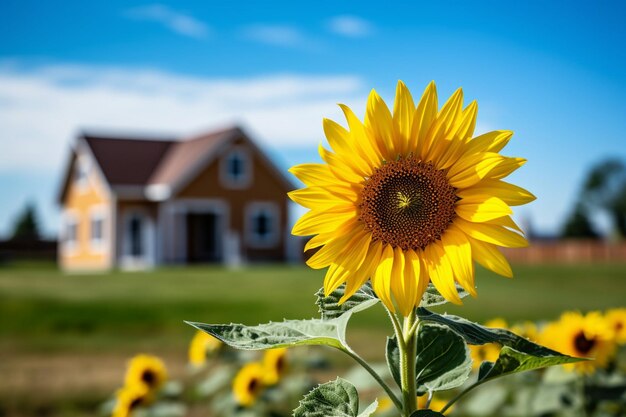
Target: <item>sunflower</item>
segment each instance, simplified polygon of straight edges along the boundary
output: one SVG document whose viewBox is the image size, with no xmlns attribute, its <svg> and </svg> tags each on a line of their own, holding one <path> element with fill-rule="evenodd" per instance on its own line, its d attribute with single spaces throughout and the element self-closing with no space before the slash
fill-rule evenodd
<svg viewBox="0 0 626 417">
<path fill-rule="evenodd" d="M 145 385 L 149 391 L 154 391 L 160 388 L 167 379 L 167 372 L 164 363 L 158 357 L 150 355 L 140 354 L 132 358 L 129 362 L 128 368 L 126 373 L 125 382 L 127 386 L 141 385 Z"/>
<path fill-rule="evenodd" d="M 264 369 L 263 382 L 266 385 L 273 385 L 277 383 L 284 372 L 286 368 L 286 356 L 287 348 L 277 348 L 275 349 L 270 349 L 265 352 L 263 359 L 263 365 Z"/>
<path fill-rule="evenodd" d="M 260 394 L 262 390 L 265 371 L 263 365 L 257 362 L 253 362 L 242 367 L 235 377 L 233 383 L 233 394 L 238 404 L 245 407 L 251 406 Z"/>
<path fill-rule="evenodd" d="M 190 364 L 196 367 L 199 367 L 205 364 L 207 356 L 214 354 L 222 346 L 222 342 L 210 335 L 202 331 L 198 330 L 195 334 L 189 346 L 188 355 Z"/>
<path fill-rule="evenodd" d="M 600 313 L 594 311 L 583 315 L 578 312 L 566 312 L 562 314 L 558 321 L 550 323 L 543 329 L 540 338 L 542 344 L 558 352 L 575 357 L 588 358 L 592 360 L 563 365 L 568 369 L 574 369 L 583 373 L 590 373 L 597 367 L 606 367 L 615 349 L 615 343 L 613 339 L 614 332 Z"/>
<path fill-rule="evenodd" d="M 486 361 L 495 362 L 499 356 L 501 348 L 501 345 L 496 343 L 488 343 L 481 345 L 469 345 L 470 353 L 472 360 L 472 367 L 475 371 L 479 369 L 482 362 Z M 507 328 L 507 324 L 505 320 L 501 318 L 494 318 L 484 323 L 484 326 L 491 328 Z"/>
<path fill-rule="evenodd" d="M 151 401 L 148 388 L 143 384 L 134 384 L 132 385 L 128 385 L 117 391 L 115 406 L 113 410 L 112 417 L 129 417 L 133 411 L 139 407 L 147 405 Z"/>
<path fill-rule="evenodd" d="M 626 308 L 615 308 L 609 310 L 605 312 L 605 317 L 610 327 L 614 332 L 614 339 L 616 343 L 621 344 L 626 344 Z"/>
<path fill-rule="evenodd" d="M 416 107 L 406 85 L 399 81 L 397 88 L 393 114 L 374 90 L 369 97 L 363 124 L 347 106 L 340 105 L 347 120 L 348 130 L 331 120 L 324 119 L 325 134 L 332 151 L 318 147 L 323 164 L 303 164 L 291 168 L 290 172 L 302 181 L 307 187 L 289 193 L 290 199 L 310 210 L 294 224 L 293 235 L 312 236 L 304 250 L 319 249 L 306 263 L 314 269 L 328 268 L 324 282 L 326 295 L 346 282 L 344 301 L 353 294 L 370 278 L 377 295 L 391 311 L 395 311 L 394 300 L 403 316 L 407 316 L 418 303 L 430 281 L 448 301 L 461 304 L 455 281 L 475 297 L 473 260 L 501 275 L 512 277 L 511 267 L 496 247 L 524 247 L 527 242 L 512 219 L 510 206 L 528 203 L 535 198 L 530 192 L 501 180 L 524 164 L 525 159 L 502 156 L 498 153 L 512 137 L 511 131 L 493 131 L 473 138 L 477 112 L 476 101 L 463 108 L 463 92 L 459 88 L 439 110 L 435 83 L 429 84 Z"/>
</svg>

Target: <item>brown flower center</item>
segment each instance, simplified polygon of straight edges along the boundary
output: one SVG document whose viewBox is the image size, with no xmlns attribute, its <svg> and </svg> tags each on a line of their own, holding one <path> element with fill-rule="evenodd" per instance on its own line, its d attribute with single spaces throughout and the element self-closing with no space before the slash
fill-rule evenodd
<svg viewBox="0 0 626 417">
<path fill-rule="evenodd" d="M 153 387 L 156 383 L 156 379 L 157 379 L 155 372 L 151 370 L 145 370 L 142 374 L 141 376 L 141 380 L 149 387 Z"/>
<path fill-rule="evenodd" d="M 583 331 L 581 331 L 575 336 L 574 341 L 574 346 L 577 351 L 584 355 L 588 353 L 592 350 L 596 343 L 595 339 L 588 339 L 585 335 Z"/>
<path fill-rule="evenodd" d="M 373 238 L 404 250 L 413 249 L 422 249 L 439 239 L 455 218 L 456 189 L 450 185 L 443 170 L 437 170 L 432 164 L 419 161 L 412 157 L 408 157 L 389 162 L 379 167 L 366 182 L 362 194 L 359 219 L 372 234 Z"/>
<path fill-rule="evenodd" d="M 258 379 L 254 378 L 250 380 L 248 384 L 247 389 L 249 393 L 254 394 L 260 386 Z"/>
</svg>

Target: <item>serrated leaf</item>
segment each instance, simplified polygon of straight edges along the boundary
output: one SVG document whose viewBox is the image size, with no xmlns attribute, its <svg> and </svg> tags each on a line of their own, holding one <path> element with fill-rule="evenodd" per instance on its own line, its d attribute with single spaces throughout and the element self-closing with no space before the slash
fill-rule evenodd
<svg viewBox="0 0 626 417">
<path fill-rule="evenodd" d="M 460 386 L 466 381 L 471 371 L 471 360 L 469 351 L 462 337 L 452 330 L 445 326 L 433 323 L 423 323 L 418 330 L 416 345 L 416 381 L 418 394 L 446 390 Z M 396 337 L 388 338 L 386 355 L 388 364 L 395 381 L 400 387 L 400 355 Z"/>
<path fill-rule="evenodd" d="M 578 362 L 586 359 L 571 357 L 532 342 L 506 329 L 488 328 L 454 315 L 440 315 L 423 308 L 418 308 L 418 315 L 421 320 L 439 323 L 449 327 L 463 337 L 467 343 L 477 345 L 489 343 L 497 343 L 503 346 L 500 352 L 500 356 L 495 363 L 486 362 L 482 364 L 479 370 L 479 381 L 486 381 L 497 377 L 527 370 L 542 368 L 555 365 Z"/>
<path fill-rule="evenodd" d="M 395 336 L 391 337 L 387 337 L 386 350 L 386 359 L 388 367 L 392 376 L 398 387 L 401 387 L 400 355 L 397 340 Z"/>
<path fill-rule="evenodd" d="M 286 320 L 282 322 L 272 322 L 255 326 L 248 326 L 241 324 L 208 324 L 193 322 L 186 323 L 215 337 L 233 348 L 245 350 L 259 350 L 282 347 L 289 347 L 303 345 L 324 345 L 334 347 L 345 351 L 349 350 L 346 340 L 346 326 L 353 312 L 347 312 L 341 316 L 331 320 L 312 319 L 308 320 Z"/>
<path fill-rule="evenodd" d="M 369 282 L 364 285 L 353 295 L 343 303 L 339 305 L 339 300 L 345 295 L 345 283 L 330 294 L 324 297 L 324 289 L 322 288 L 316 292 L 316 304 L 323 320 L 328 320 L 336 318 L 347 312 L 355 313 L 366 309 L 378 303 L 379 300 L 373 291 Z"/>
<path fill-rule="evenodd" d="M 323 384 L 319 385 L 310 392 L 300 401 L 300 405 L 293 412 L 293 417 L 368 417 L 376 410 L 377 406 L 376 402 L 372 404 L 360 415 L 358 413 L 359 402 L 357 390 L 351 383 L 338 377 L 336 380 Z"/>
<path fill-rule="evenodd" d="M 430 307 L 445 304 L 449 302 L 441 295 L 433 284 L 429 283 L 427 288 L 423 295 L 419 305 L 419 307 Z M 456 289 L 460 298 L 463 298 L 469 295 L 469 293 L 463 289 L 460 285 L 456 284 Z"/>
<path fill-rule="evenodd" d="M 444 414 L 431 410 L 419 410 L 414 412 L 413 412 L 410 417 L 439 417 L 444 416 Z"/>
<path fill-rule="evenodd" d="M 417 309 L 417 313 L 420 320 L 434 322 L 442 324 L 452 329 L 464 338 L 468 344 L 477 345 L 482 345 L 488 343 L 498 343 L 504 346 L 508 346 L 522 352 L 536 356 L 564 356 L 559 353 L 550 349 L 532 342 L 506 329 L 489 328 L 478 324 L 457 316 L 444 314 L 440 315 L 421 307 Z"/>
<path fill-rule="evenodd" d="M 536 356 L 522 352 L 508 346 L 504 346 L 501 350 L 498 359 L 490 365 L 481 364 L 478 381 L 484 382 L 499 377 L 515 373 L 568 363 L 578 362 L 586 359 L 571 357 L 559 354 L 556 356 Z"/>
</svg>

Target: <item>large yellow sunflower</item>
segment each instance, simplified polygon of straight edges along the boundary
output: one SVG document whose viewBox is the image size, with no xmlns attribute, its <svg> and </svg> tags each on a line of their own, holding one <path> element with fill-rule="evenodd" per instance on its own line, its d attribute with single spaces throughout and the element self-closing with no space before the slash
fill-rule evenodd
<svg viewBox="0 0 626 417">
<path fill-rule="evenodd" d="M 463 92 L 459 88 L 439 110 L 435 83 L 429 83 L 417 107 L 404 83 L 398 82 L 393 114 L 374 90 L 369 97 L 363 124 L 347 106 L 340 105 L 347 120 L 348 130 L 331 120 L 324 119 L 325 134 L 332 151 L 319 147 L 324 164 L 300 164 L 289 170 L 307 186 L 289 193 L 291 199 L 310 210 L 294 225 L 293 234 L 304 236 L 315 235 L 304 249 L 321 248 L 306 262 L 313 268 L 329 268 L 323 285 L 327 294 L 346 282 L 345 301 L 370 278 L 375 292 L 390 310 L 395 311 L 394 300 L 401 313 L 406 316 L 419 302 L 430 281 L 448 301 L 460 304 L 455 282 L 475 296 L 473 260 L 501 275 L 512 277 L 511 267 L 496 247 L 520 247 L 528 245 L 519 228 L 512 220 L 510 206 L 528 203 L 535 198 L 530 192 L 501 180 L 525 163 L 524 159 L 501 156 L 498 152 L 510 141 L 513 132 L 496 130 L 473 138 L 477 112 L 476 101 L 463 108 Z"/>
<path fill-rule="evenodd" d="M 594 311 L 584 315 L 578 312 L 566 312 L 562 314 L 558 321 L 550 323 L 544 328 L 540 336 L 540 343 L 558 352 L 574 357 L 589 358 L 593 360 L 563 365 L 566 369 L 578 371 L 584 373 L 589 373 L 598 367 L 602 368 L 607 365 L 615 350 L 614 331 L 600 313 Z"/>
<path fill-rule="evenodd" d="M 128 417 L 139 407 L 148 405 L 151 401 L 149 390 L 144 384 L 135 384 L 131 385 L 128 385 L 118 390 L 116 394 L 116 399 L 115 406 L 113 410 L 112 417 Z"/>
</svg>

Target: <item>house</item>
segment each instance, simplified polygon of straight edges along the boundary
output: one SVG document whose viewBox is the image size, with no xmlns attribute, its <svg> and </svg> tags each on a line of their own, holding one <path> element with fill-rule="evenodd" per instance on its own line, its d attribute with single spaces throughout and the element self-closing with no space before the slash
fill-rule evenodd
<svg viewBox="0 0 626 417">
<path fill-rule="evenodd" d="M 286 261 L 290 256 L 287 192 L 294 188 L 291 183 L 253 141 L 239 128 L 235 127 L 182 140 L 146 138 L 121 138 L 84 134 L 78 137 L 68 162 L 58 198 L 62 209 L 62 225 L 60 229 L 59 264 L 63 270 L 143 269 L 157 265 L 213 262 L 235 264 L 244 261 Z"/>
</svg>

